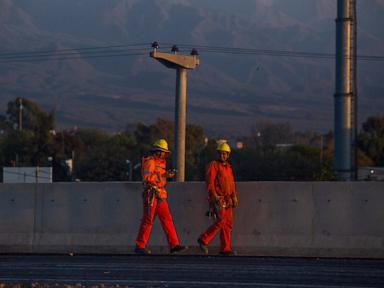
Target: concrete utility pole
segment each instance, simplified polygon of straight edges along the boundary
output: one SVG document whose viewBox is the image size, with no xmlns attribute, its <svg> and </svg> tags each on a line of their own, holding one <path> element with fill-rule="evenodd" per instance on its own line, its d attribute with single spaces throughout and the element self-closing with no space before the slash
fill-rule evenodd
<svg viewBox="0 0 384 288">
<path fill-rule="evenodd" d="M 196 66 L 200 64 L 199 59 L 196 58 L 198 54 L 196 49 L 192 49 L 190 56 L 182 55 L 177 54 L 179 50 L 176 46 L 172 46 L 172 53 L 158 52 L 159 44 L 155 41 L 152 45 L 153 51 L 150 53 L 150 57 L 154 58 L 169 68 L 176 69 L 176 90 L 175 113 L 175 154 L 174 159 L 177 172 L 176 177 L 176 181 L 180 182 L 184 182 L 185 178 L 185 149 L 186 127 L 186 99 L 187 77 L 187 69 L 191 70 L 196 68 Z"/>
<path fill-rule="evenodd" d="M 355 18 L 356 4 L 355 0 L 338 0 L 338 10 L 336 22 L 336 70 L 335 97 L 335 167 L 336 172 L 343 180 L 353 180 L 356 176 L 356 131 L 357 119 L 356 78 L 356 61 L 352 60 L 356 57 L 356 31 Z"/>
</svg>

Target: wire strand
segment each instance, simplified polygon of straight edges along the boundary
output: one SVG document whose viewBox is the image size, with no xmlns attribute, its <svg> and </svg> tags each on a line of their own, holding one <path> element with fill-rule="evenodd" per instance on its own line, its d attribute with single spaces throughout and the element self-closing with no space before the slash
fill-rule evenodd
<svg viewBox="0 0 384 288">
<path fill-rule="evenodd" d="M 88 58 L 107 58 L 118 57 L 139 56 L 144 55 L 150 51 L 148 43 L 137 43 L 135 44 L 129 44 L 101 46 L 53 50 L 31 51 L 8 53 L 0 53 L 0 63 L 21 62 L 30 62 L 56 60 L 64 60 Z M 179 47 L 186 49 L 198 48 L 200 53 L 221 54 L 245 56 L 257 56 L 280 57 L 302 58 L 319 59 L 334 59 L 337 54 L 313 52 L 280 50 L 258 49 L 234 47 L 212 46 L 202 45 L 180 44 Z M 384 62 L 384 56 L 376 55 L 357 55 L 357 59 L 361 61 Z M 172 47 L 172 45 L 166 42 L 162 49 Z"/>
</svg>

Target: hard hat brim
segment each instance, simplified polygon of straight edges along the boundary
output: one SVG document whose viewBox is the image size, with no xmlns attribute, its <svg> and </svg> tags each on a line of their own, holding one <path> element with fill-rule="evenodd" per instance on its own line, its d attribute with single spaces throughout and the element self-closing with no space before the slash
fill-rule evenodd
<svg viewBox="0 0 384 288">
<path fill-rule="evenodd" d="M 158 147 L 154 147 L 150 150 L 154 152 L 156 151 L 160 151 L 168 153 L 171 153 L 171 151 L 163 148 Z"/>
<path fill-rule="evenodd" d="M 231 151 L 224 150 L 220 149 L 218 149 L 215 151 L 222 152 L 231 153 Z"/>
</svg>

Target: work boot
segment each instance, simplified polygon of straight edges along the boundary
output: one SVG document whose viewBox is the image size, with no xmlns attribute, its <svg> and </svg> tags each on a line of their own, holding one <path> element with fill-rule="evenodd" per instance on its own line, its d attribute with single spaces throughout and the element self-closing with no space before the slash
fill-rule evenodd
<svg viewBox="0 0 384 288">
<path fill-rule="evenodd" d="M 173 254 L 177 254 L 182 252 L 186 252 L 184 251 L 188 250 L 188 246 L 178 245 L 174 246 L 174 247 L 170 249 L 170 253 Z"/>
<path fill-rule="evenodd" d="M 151 251 L 145 248 L 142 248 L 136 247 L 134 251 L 136 253 L 134 254 L 143 255 L 150 255 L 151 253 Z"/>
<path fill-rule="evenodd" d="M 237 254 L 237 252 L 235 251 L 223 251 L 219 252 L 219 255 L 224 256 L 236 256 Z"/>
<path fill-rule="evenodd" d="M 200 250 L 206 255 L 209 253 L 208 246 L 202 242 L 202 241 L 199 237 L 197 241 L 198 242 Z"/>
</svg>

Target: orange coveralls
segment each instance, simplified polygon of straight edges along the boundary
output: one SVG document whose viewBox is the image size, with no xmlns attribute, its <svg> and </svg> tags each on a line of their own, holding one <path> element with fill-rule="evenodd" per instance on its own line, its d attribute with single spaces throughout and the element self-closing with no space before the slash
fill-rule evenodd
<svg viewBox="0 0 384 288">
<path fill-rule="evenodd" d="M 162 227 L 167 237 L 168 244 L 172 248 L 180 244 L 177 235 L 166 199 L 167 197 L 167 192 L 164 187 L 167 182 L 165 174 L 166 174 L 166 161 L 153 156 L 143 157 L 142 162 L 142 177 L 145 188 L 143 195 L 143 216 L 136 241 L 136 247 L 144 249 L 149 238 L 155 215 L 159 217 Z M 147 188 L 151 186 L 156 186 L 158 192 L 154 195 L 150 195 Z"/>
<path fill-rule="evenodd" d="M 225 164 L 220 161 L 216 160 L 209 163 L 206 170 L 206 186 L 210 199 L 212 199 L 212 195 L 216 194 L 219 198 L 218 211 L 216 211 L 217 217 L 216 222 L 212 225 L 200 236 L 200 240 L 206 245 L 212 240 L 218 231 L 220 231 L 220 241 L 221 243 L 220 252 L 231 252 L 230 241 L 233 220 L 232 207 L 233 205 L 232 198 L 237 197 L 235 188 L 235 184 L 232 169 L 229 163 L 227 161 Z"/>
</svg>

